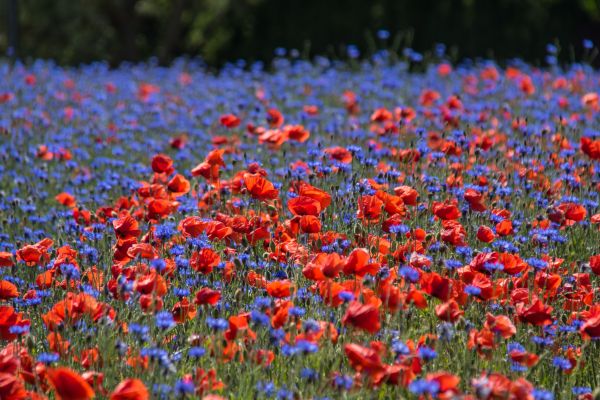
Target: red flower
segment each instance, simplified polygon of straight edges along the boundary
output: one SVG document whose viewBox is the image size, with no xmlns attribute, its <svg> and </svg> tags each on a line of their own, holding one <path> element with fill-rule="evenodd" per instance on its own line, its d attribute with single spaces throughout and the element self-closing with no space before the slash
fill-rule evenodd
<svg viewBox="0 0 600 400">
<path fill-rule="evenodd" d="M 85 400 L 93 398 L 95 394 L 91 386 L 78 374 L 70 369 L 61 367 L 62 368 L 50 369 L 47 372 L 48 379 L 55 391 L 56 398 L 60 400 Z"/>
<path fill-rule="evenodd" d="M 288 201 L 288 209 L 295 215 L 301 215 L 299 216 L 307 215 L 318 216 L 321 211 L 321 203 L 317 200 L 313 198 L 306 196 L 298 196 L 300 197 L 293 198 Z"/>
<path fill-rule="evenodd" d="M 379 313 L 378 309 L 373 304 L 362 304 L 359 302 L 355 301 L 350 303 L 342 320 L 342 324 L 347 325 L 349 324 L 359 329 L 364 330 L 373 334 L 379 331 L 380 327 L 381 327 Z"/>
<path fill-rule="evenodd" d="M 249 193 L 253 198 L 261 200 L 271 200 L 277 198 L 279 194 L 279 192 L 270 181 L 265 178 L 259 174 L 255 174 L 245 173 L 243 176 L 244 184 Z"/>
<path fill-rule="evenodd" d="M 266 288 L 269 295 L 276 298 L 282 298 L 289 297 L 291 294 L 292 285 L 290 281 L 286 279 L 287 280 L 279 280 L 273 281 L 268 283 Z"/>
<path fill-rule="evenodd" d="M 14 262 L 12 254 L 8 252 L 0 252 L 0 267 L 10 267 L 14 266 Z"/>
<path fill-rule="evenodd" d="M 600 275 L 600 253 L 599 255 L 595 255 L 590 257 L 589 262 L 590 267 L 593 273 L 597 275 Z"/>
<path fill-rule="evenodd" d="M 138 379 L 129 378 L 122 381 L 113 391 L 110 396 L 110 400 L 146 400 L 150 398 L 148 390 L 142 381 Z"/>
<path fill-rule="evenodd" d="M 208 288 L 201 288 L 196 294 L 195 303 L 199 305 L 216 305 L 221 297 L 221 292 L 219 291 Z"/>
<path fill-rule="evenodd" d="M 205 248 L 200 250 L 193 253 L 190 259 L 190 264 L 193 269 L 198 272 L 205 274 L 210 274 L 214 268 L 221 262 L 220 255 L 213 250 L 208 248 Z"/>
<path fill-rule="evenodd" d="M 379 220 L 382 214 L 382 211 L 384 204 L 378 197 L 374 196 L 361 196 L 358 200 L 358 206 L 357 217 L 366 221 L 367 222 L 374 222 Z"/>
<path fill-rule="evenodd" d="M 223 114 L 219 119 L 220 124 L 228 128 L 233 128 L 239 126 L 240 122 L 241 122 L 240 118 L 239 118 L 233 114 Z"/>
<path fill-rule="evenodd" d="M 540 300 L 538 299 L 530 305 L 526 305 L 525 303 L 521 303 L 517 304 L 516 309 L 519 320 L 535 325 L 540 326 L 551 324 L 553 320 L 551 313 L 553 309 L 551 306 L 547 306 Z"/>
<path fill-rule="evenodd" d="M 151 166 L 154 172 L 159 173 L 165 173 L 170 174 L 173 170 L 173 160 L 168 156 L 163 154 L 159 154 L 154 156 L 151 162 Z"/>
<path fill-rule="evenodd" d="M 385 370 L 385 366 L 382 362 L 378 353 L 375 349 L 361 346 L 360 345 L 351 343 L 344 346 L 344 350 L 353 368 L 359 372 L 365 372 L 376 380 L 381 373 Z"/>
<path fill-rule="evenodd" d="M 455 322 L 463 315 L 464 315 L 464 311 L 460 309 L 460 307 L 456 301 L 452 299 L 444 303 L 440 304 L 435 307 L 435 311 L 436 315 L 440 320 L 444 321 Z"/>
<path fill-rule="evenodd" d="M 477 235 L 477 239 L 485 243 L 491 243 L 495 238 L 496 237 L 492 229 L 486 226 L 481 226 L 478 228 Z"/>
<path fill-rule="evenodd" d="M 437 202 L 433 203 L 432 211 L 437 217 L 443 220 L 455 220 L 461 218 L 461 213 L 456 204 L 447 201 L 443 203 Z"/>
</svg>

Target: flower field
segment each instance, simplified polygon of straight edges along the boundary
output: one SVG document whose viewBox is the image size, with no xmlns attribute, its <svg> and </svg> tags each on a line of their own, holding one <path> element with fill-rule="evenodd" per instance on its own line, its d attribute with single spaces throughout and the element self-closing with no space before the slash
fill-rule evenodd
<svg viewBox="0 0 600 400">
<path fill-rule="evenodd" d="M 600 73 L 586 64 L 540 69 L 518 62 L 504 68 L 487 61 L 459 67 L 440 61 L 415 72 L 407 62 L 376 58 L 369 62 L 299 61 L 278 58 L 268 70 L 260 65 L 229 64 L 217 73 L 183 60 L 165 68 L 143 63 L 111 69 L 99 63 L 68 70 L 44 61 L 0 68 L 0 399 L 124 400 L 197 398 L 210 399 L 385 399 L 389 398 L 490 399 L 593 399 L 600 382 L 600 103 Z"/>
</svg>

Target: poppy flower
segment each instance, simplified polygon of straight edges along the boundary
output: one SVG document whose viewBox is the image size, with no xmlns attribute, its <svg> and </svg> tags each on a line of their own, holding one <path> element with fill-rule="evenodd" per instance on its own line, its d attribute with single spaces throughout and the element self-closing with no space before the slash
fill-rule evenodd
<svg viewBox="0 0 600 400">
<path fill-rule="evenodd" d="M 10 282 L 5 280 L 0 280 L 0 300 L 8 300 L 19 296 L 19 292 L 17 286 Z"/>
<path fill-rule="evenodd" d="M 402 185 L 394 188 L 394 193 L 401 198 L 404 204 L 413 206 L 417 205 L 418 192 L 413 188 L 409 186 Z"/>
<path fill-rule="evenodd" d="M 151 165 L 153 171 L 157 173 L 163 173 L 170 174 L 173 170 L 173 160 L 168 156 L 164 154 L 157 154 L 152 158 Z"/>
<path fill-rule="evenodd" d="M 595 275 L 600 275 L 600 254 L 596 255 L 594 255 L 590 257 L 589 262 L 590 267 L 592 271 Z"/>
<path fill-rule="evenodd" d="M 371 348 L 364 347 L 353 343 L 344 345 L 344 350 L 353 368 L 357 371 L 366 373 L 372 377 L 376 378 L 385 370 L 385 366 L 382 362 L 380 357 L 377 351 Z"/>
<path fill-rule="evenodd" d="M 238 127 L 241 121 L 240 118 L 239 118 L 233 114 L 225 114 L 220 116 L 219 121 L 222 126 L 229 128 L 233 128 Z"/>
<path fill-rule="evenodd" d="M 318 217 L 311 215 L 305 215 L 300 218 L 300 228 L 302 232 L 307 233 L 317 233 L 321 231 L 321 223 Z"/>
<path fill-rule="evenodd" d="M 253 198 L 261 200 L 271 200 L 277 198 L 279 194 L 279 192 L 270 181 L 263 177 L 262 175 L 258 174 L 244 173 L 243 178 L 244 184 L 248 192 Z"/>
<path fill-rule="evenodd" d="M 141 232 L 138 221 L 131 216 L 128 211 L 123 211 L 119 216 L 119 217 L 112 222 L 115 233 L 118 239 L 124 240 L 125 239 L 134 238 L 139 236 Z"/>
<path fill-rule="evenodd" d="M 434 202 L 432 209 L 434 215 L 443 220 L 455 220 L 461 218 L 461 213 L 457 206 L 451 202 L 447 201 L 442 203 L 440 202 Z"/>
<path fill-rule="evenodd" d="M 502 315 L 495 316 L 489 313 L 486 316 L 486 321 L 484 325 L 486 328 L 495 333 L 497 333 L 504 338 L 507 339 L 515 335 L 517 331 L 516 328 L 508 316 Z"/>
<path fill-rule="evenodd" d="M 583 136 L 580 140 L 580 145 L 581 151 L 593 160 L 600 160 L 600 140 L 592 140 L 591 138 Z"/>
<path fill-rule="evenodd" d="M 283 124 L 284 120 L 284 118 L 280 111 L 274 108 L 271 108 L 267 110 L 267 121 L 271 127 L 279 127 Z"/>
<path fill-rule="evenodd" d="M 172 193 L 175 198 L 182 196 L 186 194 L 190 191 L 191 186 L 189 181 L 181 174 L 177 174 L 168 182 L 167 186 L 168 190 Z"/>
<path fill-rule="evenodd" d="M 535 354 L 520 350 L 516 349 L 509 352 L 509 356 L 512 361 L 519 364 L 530 368 L 536 365 L 539 361 L 539 357 Z"/>
<path fill-rule="evenodd" d="M 0 267 L 10 267 L 14 266 L 14 262 L 12 253 L 7 252 L 0 252 Z"/>
<path fill-rule="evenodd" d="M 361 196 L 358 200 L 358 206 L 357 217 L 368 222 L 374 222 L 379 220 L 382 214 L 384 204 L 378 197 L 374 196 Z"/>
<path fill-rule="evenodd" d="M 313 198 L 306 196 L 300 196 L 290 199 L 288 202 L 288 208 L 292 214 L 296 215 L 305 216 L 305 215 L 318 216 L 321 211 L 321 203 L 317 200 Z"/>
<path fill-rule="evenodd" d="M 331 158 L 345 164 L 348 164 L 352 162 L 352 154 L 347 149 L 337 146 L 339 147 L 333 147 L 325 149 L 324 152 L 326 154 Z"/>
<path fill-rule="evenodd" d="M 303 125 L 286 125 L 284 128 L 284 133 L 288 138 L 297 142 L 302 143 L 306 142 L 310 136 L 309 131 L 305 129 Z"/>
<path fill-rule="evenodd" d="M 379 331 L 381 326 L 379 312 L 375 306 L 371 304 L 361 304 L 360 302 L 354 301 L 348 307 L 342 319 L 342 325 L 351 325 L 356 328 L 366 331 L 373 334 Z"/>
<path fill-rule="evenodd" d="M 485 243 L 489 243 L 493 242 L 496 236 L 491 228 L 483 225 L 479 227 L 476 235 L 478 240 L 479 240 Z"/>
<path fill-rule="evenodd" d="M 564 203 L 560 205 L 557 208 L 563 212 L 566 219 L 571 220 L 578 222 L 582 221 L 587 216 L 587 212 L 585 208 L 581 205 L 572 203 Z"/>
<path fill-rule="evenodd" d="M 437 317 L 442 321 L 455 322 L 463 315 L 464 315 L 464 311 L 460 309 L 460 307 L 456 301 L 451 299 L 444 303 L 440 304 L 435 307 L 435 312 Z"/>
<path fill-rule="evenodd" d="M 529 323 L 533 325 L 540 326 L 551 324 L 553 319 L 551 314 L 553 307 L 546 305 L 539 299 L 535 299 L 531 304 L 519 303 L 516 306 L 516 312 L 518 317 L 521 321 Z"/>
<path fill-rule="evenodd" d="M 208 288 L 201 288 L 196 294 L 195 299 L 195 303 L 199 305 L 213 305 L 213 306 L 217 304 L 221 297 L 221 292 L 219 291 Z"/>
<path fill-rule="evenodd" d="M 150 396 L 149 395 L 149 391 L 141 380 L 132 378 L 124 380 L 118 384 L 114 390 L 110 395 L 110 400 L 148 400 Z"/>
<path fill-rule="evenodd" d="M 512 221 L 506 219 L 496 224 L 496 233 L 500 236 L 505 236 L 509 235 L 513 233 L 513 228 Z"/>
<path fill-rule="evenodd" d="M 87 400 L 95 397 L 94 389 L 78 374 L 70 369 L 60 367 L 62 368 L 48 369 L 47 373 L 48 379 L 54 389 L 57 399 L 68 400 Z"/>
<path fill-rule="evenodd" d="M 220 255 L 211 249 L 205 248 L 198 251 L 195 251 L 190 258 L 190 266 L 196 271 L 205 274 L 210 274 L 214 267 L 218 266 L 221 261 Z"/>
<path fill-rule="evenodd" d="M 56 201 L 65 206 L 70 208 L 75 207 L 76 203 L 76 200 L 74 196 L 70 194 L 65 192 L 62 192 L 55 196 Z"/>
<path fill-rule="evenodd" d="M 326 209 L 331 203 L 331 195 L 321 189 L 315 187 L 303 181 L 299 181 L 292 184 L 292 186 L 299 196 L 308 197 L 317 200 L 320 204 L 322 210 Z"/>
<path fill-rule="evenodd" d="M 271 296 L 277 298 L 283 298 L 291 296 L 291 291 L 293 287 L 292 283 L 287 279 L 285 280 L 276 280 L 268 283 L 266 286 L 267 293 Z"/>
</svg>

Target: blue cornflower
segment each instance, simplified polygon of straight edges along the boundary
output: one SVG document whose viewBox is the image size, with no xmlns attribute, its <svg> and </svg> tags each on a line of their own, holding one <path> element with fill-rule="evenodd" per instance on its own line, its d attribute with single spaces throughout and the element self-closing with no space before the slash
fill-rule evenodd
<svg viewBox="0 0 600 400">
<path fill-rule="evenodd" d="M 572 368 L 572 366 L 571 362 L 567 359 L 563 357 L 555 356 L 557 357 L 554 357 L 552 362 L 554 366 L 558 368 L 563 370 L 567 370 Z"/>
<path fill-rule="evenodd" d="M 156 314 L 155 319 L 156 326 L 161 329 L 168 329 L 176 325 L 174 318 L 171 312 L 165 311 L 163 311 Z"/>
<path fill-rule="evenodd" d="M 437 356 L 437 352 L 433 349 L 429 347 L 424 346 L 420 348 L 419 347 L 418 353 L 419 357 L 424 360 L 427 361 L 435 359 Z"/>
<path fill-rule="evenodd" d="M 207 317 L 206 322 L 209 327 L 210 328 L 214 330 L 224 330 L 228 328 L 229 324 L 227 320 L 221 318 L 217 318 Z"/>
<path fill-rule="evenodd" d="M 334 382 L 335 387 L 342 390 L 349 390 L 352 388 L 353 384 L 353 378 L 347 375 L 339 375 L 335 377 Z"/>
<path fill-rule="evenodd" d="M 408 387 L 410 392 L 417 395 L 422 395 L 426 394 L 435 395 L 439 392 L 439 382 L 432 380 L 420 379 L 416 379 L 411 382 Z"/>
<path fill-rule="evenodd" d="M 59 354 L 55 353 L 40 353 L 37 358 L 37 361 L 42 363 L 48 365 L 58 362 L 60 358 Z"/>
</svg>

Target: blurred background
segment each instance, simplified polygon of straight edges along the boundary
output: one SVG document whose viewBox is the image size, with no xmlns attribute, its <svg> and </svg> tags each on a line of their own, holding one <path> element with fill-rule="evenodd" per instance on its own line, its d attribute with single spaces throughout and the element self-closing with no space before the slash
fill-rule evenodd
<svg viewBox="0 0 600 400">
<path fill-rule="evenodd" d="M 360 56 L 366 56 L 384 46 L 394 49 L 409 47 L 424 54 L 433 49 L 436 43 L 446 43 L 454 60 L 477 57 L 494 58 L 500 61 L 517 56 L 535 64 L 544 64 L 547 43 L 559 44 L 559 61 L 568 62 L 578 59 L 583 50 L 583 39 L 589 39 L 600 44 L 600 0 L 79 0 L 0 0 L 0 55 L 16 55 L 25 61 L 37 58 L 54 59 L 60 64 L 75 65 L 103 59 L 116 66 L 124 61 L 141 61 L 154 57 L 162 64 L 167 64 L 180 55 L 199 56 L 209 65 L 217 67 L 226 62 L 240 59 L 270 61 L 277 48 L 296 49 L 300 56 L 309 57 L 315 54 L 343 58 L 348 54 L 347 45 L 355 45 L 360 51 Z M 381 33 L 381 28 L 391 33 L 388 39 Z M 18 43 L 15 49 L 10 48 L 10 43 Z"/>
</svg>

